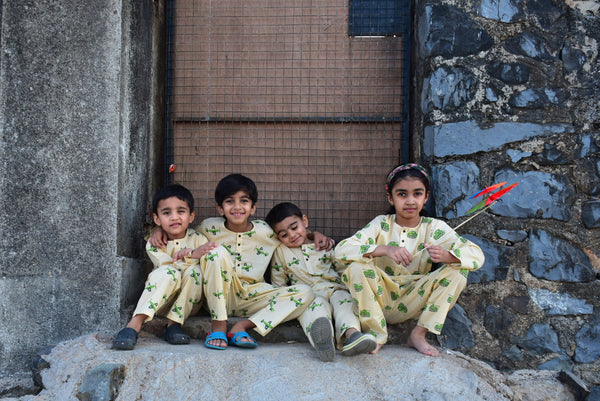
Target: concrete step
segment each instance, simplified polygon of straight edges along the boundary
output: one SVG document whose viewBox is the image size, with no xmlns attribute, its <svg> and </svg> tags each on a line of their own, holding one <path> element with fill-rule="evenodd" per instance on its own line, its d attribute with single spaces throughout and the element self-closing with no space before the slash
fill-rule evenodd
<svg viewBox="0 0 600 401">
<path fill-rule="evenodd" d="M 308 342 L 307 338 L 297 320 L 294 320 L 283 323 L 276 327 L 266 336 L 262 336 L 253 330 L 250 334 L 259 342 L 266 343 L 285 343 L 296 342 L 301 343 Z M 191 338 L 204 341 L 207 333 L 211 331 L 211 320 L 209 316 L 196 315 L 188 318 L 182 328 Z M 387 344 L 400 345 L 404 345 L 415 323 L 413 322 L 405 322 L 405 323 L 387 326 L 389 335 Z M 166 318 L 157 317 L 143 325 L 141 336 L 147 335 L 161 337 L 167 322 Z M 233 317 L 228 320 L 228 329 L 237 322 L 243 320 L 243 318 Z M 428 339 L 432 345 L 439 345 L 436 336 L 429 335 Z"/>
</svg>

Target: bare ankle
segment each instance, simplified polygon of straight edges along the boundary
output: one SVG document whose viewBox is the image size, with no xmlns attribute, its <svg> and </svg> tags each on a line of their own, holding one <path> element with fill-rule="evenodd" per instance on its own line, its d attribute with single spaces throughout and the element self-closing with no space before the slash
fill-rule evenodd
<svg viewBox="0 0 600 401">
<path fill-rule="evenodd" d="M 225 320 L 212 320 L 211 325 L 211 331 L 214 332 L 226 332 L 227 328 L 227 321 Z"/>
</svg>

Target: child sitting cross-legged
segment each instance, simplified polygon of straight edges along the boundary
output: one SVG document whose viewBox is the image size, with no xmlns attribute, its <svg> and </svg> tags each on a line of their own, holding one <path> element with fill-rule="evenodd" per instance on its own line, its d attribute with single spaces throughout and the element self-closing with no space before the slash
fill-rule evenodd
<svg viewBox="0 0 600 401">
<path fill-rule="evenodd" d="M 294 203 L 284 202 L 273 207 L 267 215 L 265 219 L 272 228 L 282 243 L 276 250 L 271 263 L 271 280 L 274 285 L 281 286 L 299 283 L 309 285 L 315 294 L 315 299 L 306 312 L 299 319 L 302 326 L 309 330 L 314 330 L 309 323 L 321 318 L 326 317 L 332 331 L 331 318 L 335 323 L 335 334 L 337 348 L 342 350 L 342 355 L 351 356 L 373 351 L 377 345 L 374 337 L 370 334 L 362 334 L 360 328 L 360 322 L 354 311 L 354 302 L 346 287 L 342 284 L 340 277 L 334 268 L 333 261 L 333 251 L 318 250 L 307 235 L 308 219 Z"/>
<path fill-rule="evenodd" d="M 160 248 L 154 247 L 149 241 L 146 245 L 146 251 L 154 266 L 154 270 L 149 275 L 133 316 L 125 328 L 118 333 L 113 342 L 113 348 L 120 350 L 130 350 L 134 348 L 143 323 L 152 319 L 155 314 L 166 315 L 168 322 L 162 337 L 171 344 L 188 344 L 191 338 L 184 333 L 181 326 L 186 318 L 200 308 L 203 290 L 202 273 L 199 261 L 200 257 L 217 246 L 203 235 L 189 228 L 194 219 L 194 201 L 191 192 L 181 185 L 173 184 L 158 190 L 153 199 L 153 217 L 155 223 L 167 237 L 167 242 Z"/>
<path fill-rule="evenodd" d="M 483 264 L 486 257 L 477 245 L 458 234 L 442 220 L 421 216 L 422 211 L 431 194 L 430 176 L 422 166 L 411 163 L 396 167 L 388 174 L 385 187 L 390 209 L 388 214 L 378 216 L 351 237 L 341 241 L 335 249 L 336 265 L 357 304 L 362 329 L 374 335 L 378 346 L 370 354 L 376 354 L 388 340 L 387 325 L 417 319 L 408 339 L 407 344 L 425 355 L 437 356 L 440 352 L 425 339 L 428 332 L 440 335 L 448 313 L 466 286 L 469 272 L 479 269 Z M 432 269 L 433 263 L 442 263 L 441 267 L 436 270 Z"/>
</svg>

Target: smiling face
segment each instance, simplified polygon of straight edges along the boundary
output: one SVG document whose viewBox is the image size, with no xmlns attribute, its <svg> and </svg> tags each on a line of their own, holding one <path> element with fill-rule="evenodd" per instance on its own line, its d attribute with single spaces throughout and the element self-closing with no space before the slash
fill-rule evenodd
<svg viewBox="0 0 600 401">
<path fill-rule="evenodd" d="M 283 244 L 289 248 L 296 248 L 306 243 L 310 242 L 307 237 L 308 220 L 306 216 L 301 217 L 294 215 L 285 218 L 280 222 L 276 223 L 273 228 L 278 238 Z"/>
<path fill-rule="evenodd" d="M 180 239 L 185 237 L 188 227 L 193 221 L 195 216 L 193 211 L 190 210 L 188 203 L 174 196 L 159 201 L 157 207 L 157 213 L 152 214 L 156 225 L 161 227 L 165 232 L 169 240 Z"/>
<path fill-rule="evenodd" d="M 428 199 L 429 194 L 427 192 L 425 186 L 422 181 L 416 178 L 409 177 L 405 177 L 396 182 L 388 195 L 388 201 L 395 208 L 396 214 L 396 223 L 402 226 L 411 227 L 415 227 L 420 222 L 420 213 Z"/>
<path fill-rule="evenodd" d="M 246 192 L 240 190 L 232 195 L 225 197 L 221 205 L 217 205 L 217 209 L 220 215 L 226 219 L 226 227 L 230 230 L 236 232 L 245 232 L 251 230 L 251 223 L 249 223 L 249 219 L 256 212 L 256 206 Z"/>
</svg>

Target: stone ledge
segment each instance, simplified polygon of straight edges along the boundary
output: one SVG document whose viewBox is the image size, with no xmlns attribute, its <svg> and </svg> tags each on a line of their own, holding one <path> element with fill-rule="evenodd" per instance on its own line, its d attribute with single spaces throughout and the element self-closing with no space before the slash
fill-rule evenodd
<svg viewBox="0 0 600 401">
<path fill-rule="evenodd" d="M 262 336 L 253 330 L 252 335 L 257 341 L 265 343 L 281 343 L 296 342 L 303 343 L 308 341 L 296 319 L 281 324 L 274 329 L 266 336 Z M 210 330 L 211 319 L 207 316 L 194 316 L 187 319 L 183 327 L 184 331 L 193 339 L 204 340 L 207 334 Z M 408 322 L 404 323 L 387 326 L 389 335 L 387 344 L 404 345 L 415 322 Z M 168 321 L 165 318 L 157 317 L 143 325 L 141 336 L 154 336 L 161 337 L 163 330 Z M 233 317 L 228 320 L 228 328 L 244 318 Z M 429 339 L 432 344 L 438 345 L 437 338 L 431 334 Z"/>
</svg>

